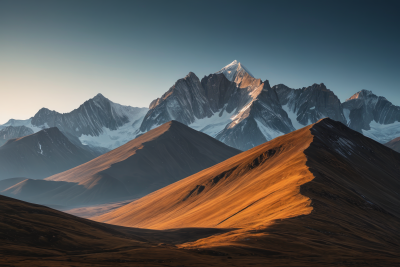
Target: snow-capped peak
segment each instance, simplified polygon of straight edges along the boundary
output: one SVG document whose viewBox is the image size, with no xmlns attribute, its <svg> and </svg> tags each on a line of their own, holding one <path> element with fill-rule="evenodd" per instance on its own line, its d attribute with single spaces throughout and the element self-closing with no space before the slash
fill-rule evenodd
<svg viewBox="0 0 400 267">
<path fill-rule="evenodd" d="M 355 94 L 346 100 L 347 101 L 349 101 L 355 99 L 369 98 L 373 97 L 371 98 L 376 98 L 377 96 L 370 91 L 365 89 L 364 89 L 360 91 Z"/>
<path fill-rule="evenodd" d="M 223 73 L 227 79 L 231 81 L 235 81 L 235 80 L 238 75 L 243 76 L 245 72 L 246 73 L 252 77 L 254 78 L 254 77 L 241 63 L 236 60 L 234 60 L 234 61 L 226 66 L 216 73 L 217 74 Z"/>
</svg>

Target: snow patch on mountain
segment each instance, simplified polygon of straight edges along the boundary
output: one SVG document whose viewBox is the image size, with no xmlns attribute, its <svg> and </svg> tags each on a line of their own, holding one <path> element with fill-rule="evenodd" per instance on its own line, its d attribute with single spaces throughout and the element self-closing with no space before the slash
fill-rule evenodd
<svg viewBox="0 0 400 267">
<path fill-rule="evenodd" d="M 129 121 L 132 122 L 133 122 L 139 118 L 137 117 L 141 117 L 143 116 L 147 113 L 148 109 L 146 108 L 140 108 L 128 106 L 121 105 L 110 101 L 111 106 L 113 111 L 118 117 L 122 117 L 124 116 L 128 117 Z"/>
<path fill-rule="evenodd" d="M 306 126 L 304 125 L 303 125 L 297 121 L 297 114 L 290 109 L 289 104 L 285 104 L 287 105 L 283 105 L 282 108 L 288 115 L 288 116 L 292 123 L 293 127 L 297 130 L 302 128 Z"/>
<path fill-rule="evenodd" d="M 40 143 L 41 142 L 38 143 L 40 151 L 39 153 L 43 155 L 43 152 L 42 147 Z"/>
<path fill-rule="evenodd" d="M 217 74 L 223 73 L 228 80 L 230 81 L 234 81 L 237 74 L 238 74 L 241 72 L 247 72 L 250 76 L 254 78 L 254 76 L 249 72 L 247 68 L 244 67 L 241 63 L 236 60 L 234 60 L 234 61 L 226 66 L 216 73 Z"/>
<path fill-rule="evenodd" d="M 271 140 L 282 135 L 284 135 L 285 134 L 281 132 L 270 128 L 266 126 L 260 121 L 256 119 L 255 120 L 256 122 L 258 127 L 263 135 L 264 135 L 267 140 Z"/>
<path fill-rule="evenodd" d="M 207 117 L 202 119 L 196 119 L 192 124 L 188 125 L 190 127 L 198 131 L 200 131 L 212 137 L 214 137 L 226 127 L 232 120 L 232 116 L 234 115 L 234 111 L 233 110 L 230 114 L 225 110 L 226 106 L 226 105 L 222 109 L 221 111 L 214 113 L 211 117 Z"/>
<path fill-rule="evenodd" d="M 343 113 L 346 119 L 347 124 L 345 125 L 350 125 L 350 121 L 351 122 L 349 115 L 350 117 L 350 110 L 346 108 L 343 108 Z"/>
<path fill-rule="evenodd" d="M 85 135 L 81 135 L 79 138 L 83 145 L 88 145 L 92 147 L 101 147 L 106 148 L 110 150 L 114 149 L 134 139 L 140 133 L 138 129 L 139 129 L 142 119 L 143 121 L 144 115 L 139 120 L 134 123 L 134 125 L 130 122 L 123 125 L 116 130 L 111 130 L 105 127 L 102 127 L 102 132 L 99 136 Z"/>
<path fill-rule="evenodd" d="M 369 126 L 370 126 L 370 130 L 362 130 L 362 133 L 366 136 L 379 142 L 384 144 L 400 136 L 400 122 L 397 121 L 391 124 L 385 124 L 387 125 L 377 123 L 376 121 L 372 121 Z"/>
</svg>

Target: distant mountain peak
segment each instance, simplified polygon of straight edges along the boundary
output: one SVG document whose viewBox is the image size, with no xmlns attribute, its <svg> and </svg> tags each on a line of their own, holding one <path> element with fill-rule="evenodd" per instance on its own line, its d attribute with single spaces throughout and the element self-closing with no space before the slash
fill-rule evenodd
<svg viewBox="0 0 400 267">
<path fill-rule="evenodd" d="M 99 93 L 94 97 L 91 99 L 97 102 L 107 100 L 109 100 L 105 97 L 100 93 Z"/>
<path fill-rule="evenodd" d="M 184 79 L 191 78 L 198 79 L 198 78 L 195 73 L 191 72 L 189 72 L 185 77 Z"/>
<path fill-rule="evenodd" d="M 352 96 L 345 101 L 347 101 L 355 99 L 367 98 L 374 97 L 374 98 L 377 97 L 372 91 L 364 89 L 362 89 L 362 90 L 356 93 Z"/>
<path fill-rule="evenodd" d="M 239 74 L 239 76 L 243 76 L 246 73 L 252 77 L 254 78 L 254 77 L 246 67 L 242 64 L 236 60 L 233 61 L 233 62 L 227 65 L 215 74 L 223 73 L 227 79 L 231 81 L 235 81 L 236 78 Z"/>
</svg>

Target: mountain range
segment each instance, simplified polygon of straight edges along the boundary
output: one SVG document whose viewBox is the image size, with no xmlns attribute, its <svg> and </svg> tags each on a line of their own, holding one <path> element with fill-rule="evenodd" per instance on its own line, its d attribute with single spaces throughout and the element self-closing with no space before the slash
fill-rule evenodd
<svg viewBox="0 0 400 267">
<path fill-rule="evenodd" d="M 164 94 L 150 103 L 149 108 L 138 108 L 119 105 L 99 94 L 71 112 L 63 114 L 43 108 L 28 120 L 11 120 L 0 127 L 17 126 L 24 126 L 35 132 L 47 127 L 58 127 L 66 137 L 77 146 L 94 151 L 99 155 L 122 145 L 146 132 L 172 120 L 178 121 L 196 130 L 206 133 L 228 145 L 243 151 L 282 135 L 316 122 L 320 119 L 327 117 L 343 123 L 353 129 L 381 143 L 386 143 L 400 135 L 400 107 L 393 105 L 390 101 L 367 90 L 361 90 L 342 103 L 337 96 L 322 83 L 296 89 L 280 84 L 271 87 L 268 80 L 263 81 L 255 78 L 242 63 L 235 61 L 215 73 L 204 77 L 200 80 L 192 71 L 185 77 L 179 80 Z M 8 139 L 8 134 L 4 135 L 2 140 Z"/>
<path fill-rule="evenodd" d="M 33 117 L 27 120 L 17 120 L 11 119 L 1 127 L 3 128 L 11 126 L 15 127 L 19 127 L 23 126 L 30 129 L 35 132 L 51 127 L 56 127 L 74 144 L 88 150 L 92 149 L 100 155 L 122 145 L 136 137 L 135 133 L 148 109 L 120 105 L 113 102 L 103 96 L 103 95 L 99 94 L 85 102 L 79 107 L 71 112 L 62 114 L 45 108 L 40 109 Z"/>
</svg>

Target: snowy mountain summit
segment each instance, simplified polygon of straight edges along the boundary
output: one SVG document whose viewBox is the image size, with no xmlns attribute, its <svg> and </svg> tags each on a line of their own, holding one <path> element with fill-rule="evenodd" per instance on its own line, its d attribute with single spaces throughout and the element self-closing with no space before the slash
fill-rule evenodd
<svg viewBox="0 0 400 267">
<path fill-rule="evenodd" d="M 254 78 L 254 76 L 239 62 L 236 61 L 238 60 L 234 60 L 234 61 L 223 68 L 219 71 L 215 73 L 217 74 L 221 74 L 220 73 L 224 74 L 227 79 L 232 82 L 236 82 L 241 79 L 245 76 L 248 75 Z"/>
</svg>

